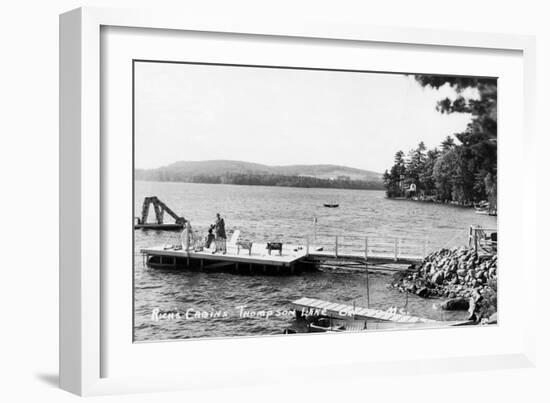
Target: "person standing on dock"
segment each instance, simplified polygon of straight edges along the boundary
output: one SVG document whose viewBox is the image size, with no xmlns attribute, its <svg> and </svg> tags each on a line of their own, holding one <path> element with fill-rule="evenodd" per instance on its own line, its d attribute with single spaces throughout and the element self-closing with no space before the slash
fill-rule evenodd
<svg viewBox="0 0 550 403">
<path fill-rule="evenodd" d="M 211 225 L 208 230 L 208 234 L 205 239 L 205 248 L 210 249 L 210 248 L 213 243 L 215 244 L 215 237 L 213 233 L 214 225 Z"/>
<path fill-rule="evenodd" d="M 218 212 L 216 215 L 216 220 L 214 229 L 215 233 L 216 241 L 216 251 L 214 252 L 221 251 L 224 255 L 227 252 L 226 247 L 226 240 L 225 223 L 223 219 Z"/>
</svg>

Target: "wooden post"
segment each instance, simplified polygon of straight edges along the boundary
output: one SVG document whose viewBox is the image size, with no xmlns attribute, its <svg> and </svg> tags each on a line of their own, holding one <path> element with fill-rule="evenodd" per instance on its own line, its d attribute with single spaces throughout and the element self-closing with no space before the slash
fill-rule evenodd
<svg viewBox="0 0 550 403">
<path fill-rule="evenodd" d="M 190 236 L 192 236 L 192 232 L 187 229 L 183 231 L 187 231 L 187 235 L 185 241 L 185 249 L 187 256 L 186 260 L 187 266 L 188 269 L 190 266 L 190 258 L 189 254 L 190 246 Z"/>
<path fill-rule="evenodd" d="M 427 238 L 424 239 L 423 248 L 423 257 L 424 259 L 427 255 L 427 242 L 428 242 Z"/>
<path fill-rule="evenodd" d="M 365 237 L 365 259 L 366 279 L 367 301 L 367 308 L 371 307 L 370 306 L 370 290 L 369 279 L 368 262 L 367 264 L 368 256 L 368 237 Z M 366 321 L 365 323 L 365 328 L 366 326 Z"/>
<path fill-rule="evenodd" d="M 367 308 L 371 307 L 370 306 L 370 290 L 369 275 L 368 266 L 367 262 L 365 262 L 366 276 L 366 282 L 367 300 Z"/>
<path fill-rule="evenodd" d="M 313 217 L 314 231 L 314 241 L 316 244 L 317 238 L 317 216 L 315 216 Z"/>
<path fill-rule="evenodd" d="M 309 254 L 310 243 L 309 240 L 309 236 L 306 236 L 306 258 Z"/>
<path fill-rule="evenodd" d="M 366 269 L 366 280 L 367 298 L 367 308 L 370 308 L 370 289 L 369 274 L 368 267 L 367 263 L 365 263 Z"/>
<path fill-rule="evenodd" d="M 394 260 L 397 261 L 398 259 L 398 238 L 395 238 L 394 241 Z"/>
<path fill-rule="evenodd" d="M 335 239 L 335 256 L 337 259 L 338 255 L 338 237 L 336 234 Z"/>
</svg>

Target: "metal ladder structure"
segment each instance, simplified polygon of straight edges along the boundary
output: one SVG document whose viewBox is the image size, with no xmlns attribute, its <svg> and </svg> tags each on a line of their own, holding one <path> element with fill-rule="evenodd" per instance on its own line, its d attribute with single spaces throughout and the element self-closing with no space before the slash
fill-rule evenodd
<svg viewBox="0 0 550 403">
<path fill-rule="evenodd" d="M 143 203 L 141 213 L 141 217 L 137 217 L 137 224 L 135 224 L 135 228 L 140 228 L 147 229 L 145 228 L 166 229 L 175 229 L 182 228 L 187 221 L 185 218 L 178 215 L 156 196 L 151 196 L 149 197 L 145 197 Z M 151 204 L 153 206 L 155 213 L 156 223 L 148 223 L 147 221 Z M 165 212 L 174 219 L 175 223 L 173 224 L 164 224 L 164 214 Z"/>
</svg>

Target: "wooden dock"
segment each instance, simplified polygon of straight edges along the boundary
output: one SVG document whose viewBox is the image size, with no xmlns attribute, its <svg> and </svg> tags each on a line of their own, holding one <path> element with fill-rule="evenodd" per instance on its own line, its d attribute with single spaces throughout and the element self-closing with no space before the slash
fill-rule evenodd
<svg viewBox="0 0 550 403">
<path fill-rule="evenodd" d="M 181 232 L 183 228 L 183 224 L 173 223 L 164 223 L 160 224 L 156 223 L 146 223 L 144 224 L 135 224 L 134 227 L 135 229 L 150 230 L 154 230 L 175 231 L 179 231 Z"/>
<path fill-rule="evenodd" d="M 362 330 L 357 326 L 357 322 L 364 321 L 364 329 L 376 330 L 389 329 L 419 328 L 449 326 L 459 326 L 471 324 L 471 321 L 441 321 L 375 309 L 359 307 L 351 305 L 331 302 L 313 298 L 304 297 L 291 302 L 291 308 L 295 310 L 297 318 L 316 317 L 325 317 L 347 322 L 352 322 L 356 326 L 350 328 L 346 326 L 349 330 Z"/>
<path fill-rule="evenodd" d="M 310 251 L 307 256 L 310 261 L 330 263 L 331 262 L 340 261 L 338 262 L 351 261 L 373 264 L 395 263 L 408 265 L 418 263 L 422 261 L 423 257 L 419 255 L 407 254 L 402 254 L 397 257 L 392 253 L 371 253 L 366 258 L 364 252 L 341 252 L 337 255 L 332 251 Z"/>
<path fill-rule="evenodd" d="M 175 250 L 173 246 L 169 247 L 161 246 L 141 249 L 142 254 L 146 260 L 147 265 L 156 268 L 184 268 L 208 271 L 226 271 L 242 273 L 264 273 L 293 274 L 303 269 L 299 262 L 306 257 L 306 252 L 304 248 L 291 245 L 284 245 L 281 253 L 274 251 L 269 254 L 265 243 L 255 243 L 250 251 L 241 249 L 237 251 L 237 246 L 228 244 L 226 254 L 220 252 L 213 254 L 211 250 L 193 251 Z"/>
<path fill-rule="evenodd" d="M 330 302 L 318 299 L 304 297 L 291 302 L 292 309 L 296 310 L 297 314 L 304 315 L 310 314 L 316 316 L 323 316 L 342 319 L 369 320 L 389 321 L 399 323 L 434 323 L 438 322 L 435 320 L 396 313 L 369 308 L 355 307 L 351 305 Z"/>
<path fill-rule="evenodd" d="M 244 249 L 239 250 L 235 244 L 228 242 L 226 254 L 219 253 L 213 254 L 211 249 L 186 251 L 173 245 L 156 246 L 140 250 L 148 267 L 163 268 L 192 269 L 208 271 L 225 271 L 243 273 L 264 273 L 293 274 L 303 271 L 314 270 L 320 266 L 328 266 L 359 270 L 373 269 L 382 270 L 379 265 L 394 265 L 388 268 L 389 271 L 404 270 L 411 264 L 422 262 L 423 256 L 394 251 L 374 251 L 365 244 L 365 250 L 340 250 L 337 243 L 335 249 L 327 249 L 316 246 L 283 244 L 283 249 L 281 254 L 277 251 L 273 251 L 269 255 L 265 242 L 254 243 L 250 252 Z"/>
<path fill-rule="evenodd" d="M 254 242 L 251 251 L 244 249 L 239 250 L 236 245 L 240 231 L 235 231 L 231 239 L 227 244 L 227 254 L 217 253 L 212 255 L 212 250 L 196 250 L 190 247 L 188 251 L 174 245 L 158 246 L 140 249 L 145 262 L 149 267 L 162 268 L 194 269 L 208 271 L 224 271 L 244 273 L 265 273 L 290 274 L 308 270 L 314 270 L 320 267 L 336 267 L 352 271 L 372 269 L 393 271 L 398 270 L 406 270 L 409 265 L 421 262 L 426 252 L 426 242 L 419 243 L 414 240 L 403 238 L 391 238 L 365 237 L 361 240 L 355 239 L 353 244 L 346 243 L 344 237 L 334 236 L 334 244 L 327 246 L 311 245 L 307 236 L 304 245 L 283 244 L 283 249 L 281 255 L 277 250 L 269 254 L 265 242 Z"/>
</svg>

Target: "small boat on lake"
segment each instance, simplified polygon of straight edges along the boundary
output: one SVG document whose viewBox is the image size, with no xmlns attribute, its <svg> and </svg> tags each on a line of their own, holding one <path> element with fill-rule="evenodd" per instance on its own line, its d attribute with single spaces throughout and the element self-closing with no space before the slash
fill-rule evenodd
<svg viewBox="0 0 550 403">
<path fill-rule="evenodd" d="M 331 208 L 335 208 L 339 207 L 339 204 L 335 203 L 323 203 L 324 207 Z"/>
<path fill-rule="evenodd" d="M 495 216 L 497 215 L 496 208 L 492 208 L 488 201 L 483 201 L 477 204 L 474 204 L 474 207 L 476 214 L 486 215 Z"/>
<path fill-rule="evenodd" d="M 341 321 L 334 323 L 331 318 L 320 317 L 315 319 L 314 321 L 308 324 L 308 331 L 313 333 L 322 332 L 342 332 L 346 330 L 344 323 Z"/>
<path fill-rule="evenodd" d="M 476 210 L 475 213 L 478 214 L 482 215 L 497 216 L 496 210 Z"/>
</svg>

